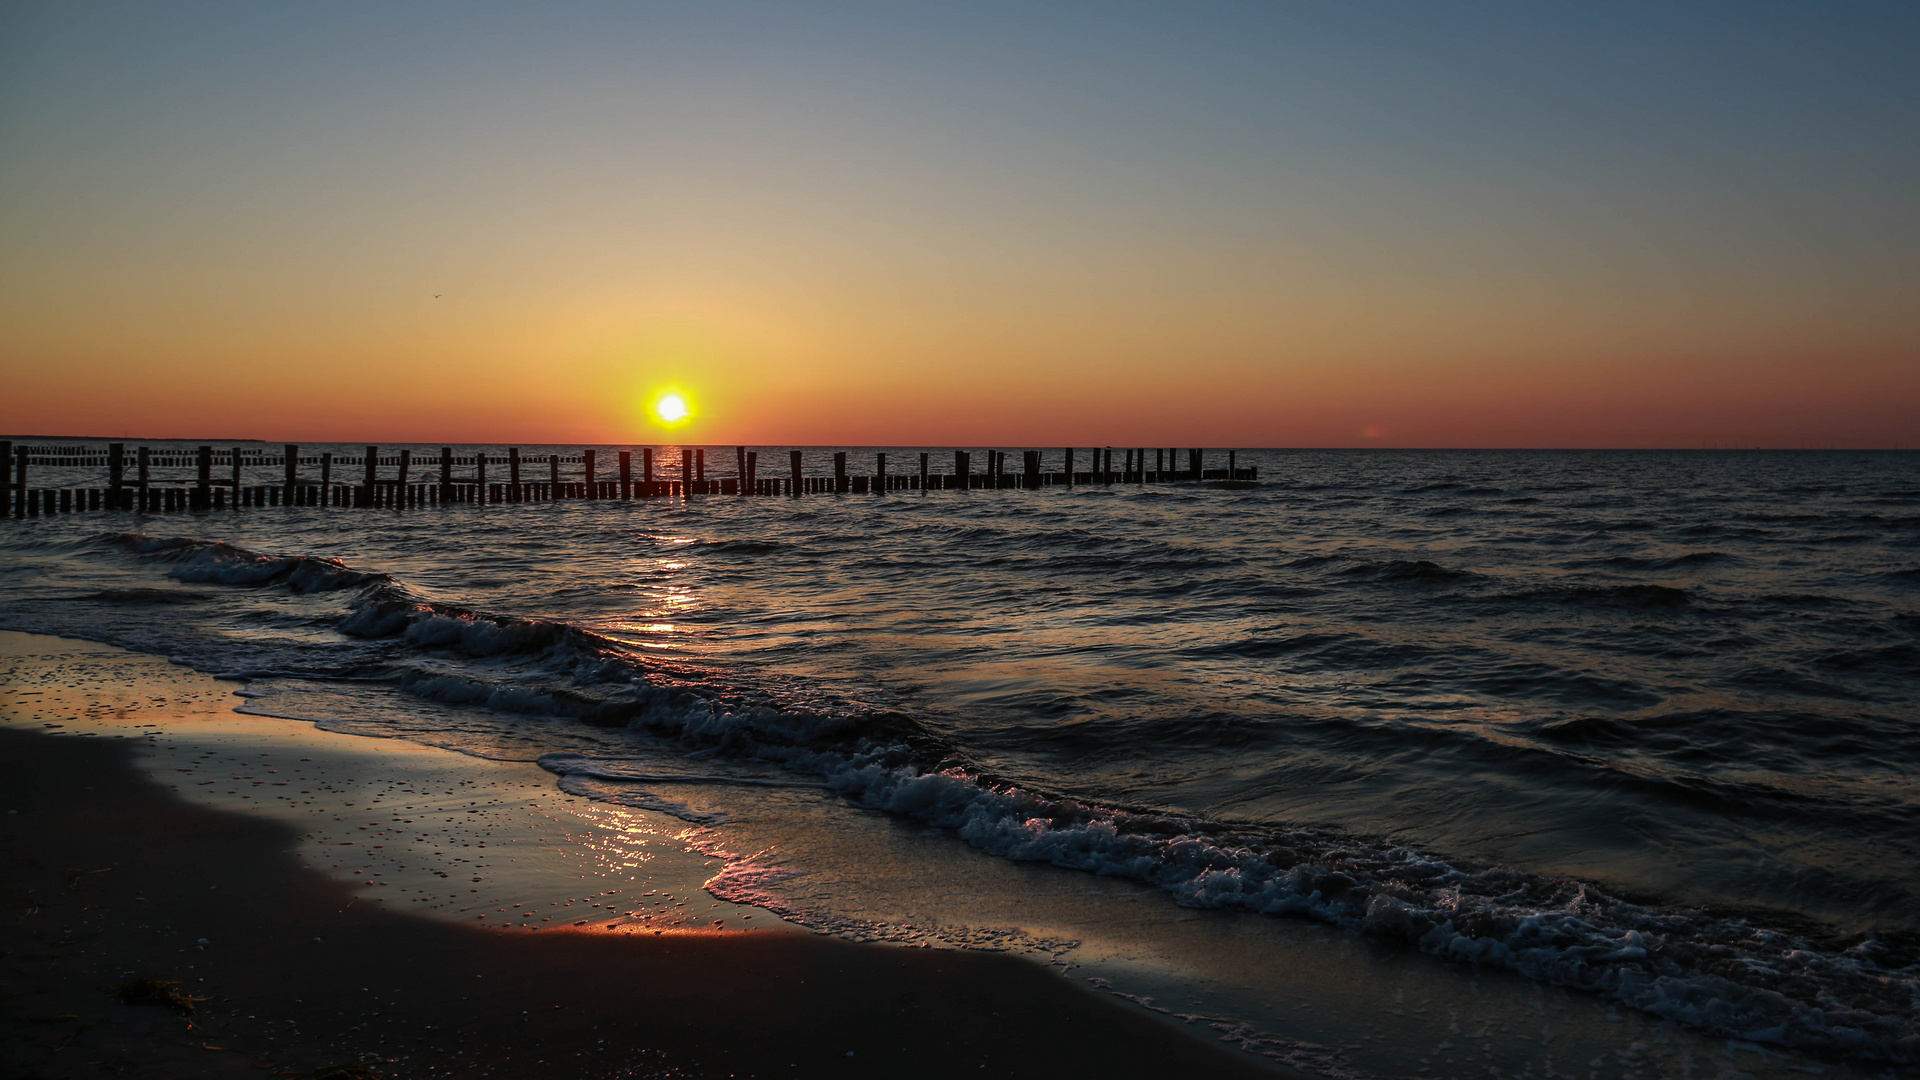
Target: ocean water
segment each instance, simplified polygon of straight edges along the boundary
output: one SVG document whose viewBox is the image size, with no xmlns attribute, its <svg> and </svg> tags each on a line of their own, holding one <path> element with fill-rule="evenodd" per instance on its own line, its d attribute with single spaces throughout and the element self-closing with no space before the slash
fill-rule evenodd
<svg viewBox="0 0 1920 1080">
<path fill-rule="evenodd" d="M 1435 962 L 1499 970 L 1712 1035 L 1869 1061 L 1920 1061 L 1920 453 L 1887 452 L 1240 452 L 1262 479 L 1243 491 L 1196 484 L 437 507 L 410 511 L 299 508 L 42 517 L 0 524 L 0 628 L 82 635 L 244 679 L 249 710 L 540 765 L 571 795 L 663 811 L 709 831 L 736 857 L 712 891 L 861 937 L 1068 949 L 1034 927 L 958 930 L 960 912 L 1021 910 L 1022 863 L 1064 868 L 1046 902 L 1094 927 L 1122 889 L 1138 935 L 1155 935 L 1153 910 L 1203 912 L 1230 938 L 1309 924 Z M 872 448 L 812 448 L 808 471 L 826 474 L 834 450 L 871 462 Z M 36 470 L 34 483 L 100 486 L 94 474 Z M 919 448 L 887 448 L 898 470 Z"/>
</svg>

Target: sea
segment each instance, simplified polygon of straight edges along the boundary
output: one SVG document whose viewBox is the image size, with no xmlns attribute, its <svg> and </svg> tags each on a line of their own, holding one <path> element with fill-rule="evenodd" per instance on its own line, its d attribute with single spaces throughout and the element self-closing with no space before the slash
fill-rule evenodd
<svg viewBox="0 0 1920 1080">
<path fill-rule="evenodd" d="M 708 890 L 856 940 L 1033 951 L 1158 1011 L 1271 1030 L 1289 979 L 1321 979 L 1293 948 L 1349 949 L 1346 965 L 1469 971 L 1652 1024 L 1830 1061 L 1916 1063 L 1920 1049 L 1920 453 L 1889 451 L 1240 451 L 1258 481 L 531 503 L 376 510 L 306 507 L 54 515 L 0 523 L 0 628 L 75 636 L 156 654 L 235 681 L 245 711 L 540 766 L 566 794 L 673 816 L 728 861 Z M 810 447 L 806 470 L 828 475 L 833 453 L 914 463 L 923 447 Z M 34 486 L 102 486 L 98 470 L 35 469 Z M 655 467 L 677 476 L 677 450 L 665 448 Z"/>
</svg>

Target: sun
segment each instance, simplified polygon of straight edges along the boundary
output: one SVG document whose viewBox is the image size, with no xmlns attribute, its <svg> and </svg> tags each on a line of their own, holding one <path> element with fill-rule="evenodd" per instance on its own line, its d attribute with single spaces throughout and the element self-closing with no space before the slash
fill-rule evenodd
<svg viewBox="0 0 1920 1080">
<path fill-rule="evenodd" d="M 684 397 L 677 393 L 667 393 L 658 398 L 653 405 L 654 414 L 661 422 L 670 425 L 679 424 L 690 418 L 692 414 L 690 406 Z"/>
</svg>

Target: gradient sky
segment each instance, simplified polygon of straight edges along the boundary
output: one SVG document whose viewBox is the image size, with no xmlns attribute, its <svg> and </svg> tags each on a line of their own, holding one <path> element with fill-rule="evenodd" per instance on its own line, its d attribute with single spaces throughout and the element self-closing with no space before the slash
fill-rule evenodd
<svg viewBox="0 0 1920 1080">
<path fill-rule="evenodd" d="M 675 440 L 812 444 L 1390 446 L 1920 446 L 1920 5 L 1832 3 L 691 3 L 13 3 L 0 6 L 0 432 L 368 441 L 649 442 L 648 395 L 681 387 L 699 415 Z"/>
</svg>

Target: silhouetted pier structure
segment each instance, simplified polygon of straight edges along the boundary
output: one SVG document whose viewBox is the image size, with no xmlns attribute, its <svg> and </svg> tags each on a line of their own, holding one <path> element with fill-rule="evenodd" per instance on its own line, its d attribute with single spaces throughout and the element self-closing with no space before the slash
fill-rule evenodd
<svg viewBox="0 0 1920 1080">
<path fill-rule="evenodd" d="M 456 504 L 485 505 L 568 500 L 640 500 L 727 496 L 859 495 L 952 490 L 1028 490 L 1057 487 L 1216 482 L 1239 484 L 1257 481 L 1257 468 L 1238 466 L 1236 451 L 1225 451 L 1226 467 L 1207 468 L 1205 449 L 1084 448 L 1086 469 L 1075 468 L 1079 448 L 1022 451 L 1010 468 L 1009 451 L 953 452 L 950 462 L 932 452 L 919 452 L 915 461 L 889 463 L 887 453 L 875 453 L 870 470 L 855 472 L 846 452 L 834 453 L 831 474 L 806 473 L 802 450 L 790 450 L 786 469 L 762 475 L 757 451 L 735 446 L 730 475 L 708 476 L 706 447 L 682 446 L 672 475 L 656 475 L 654 447 L 522 455 L 519 449 L 458 455 L 448 446 L 431 456 L 367 446 L 363 454 L 304 453 L 291 443 L 278 452 L 240 447 L 154 448 L 114 443 L 105 446 L 28 446 L 0 440 L 0 460 L 7 463 L 5 511 L 16 517 L 119 509 L 147 513 L 296 506 L 402 510 Z M 102 471 L 102 483 L 32 487 L 38 469 Z M 280 470 L 278 483 L 256 482 L 260 472 Z"/>
</svg>

